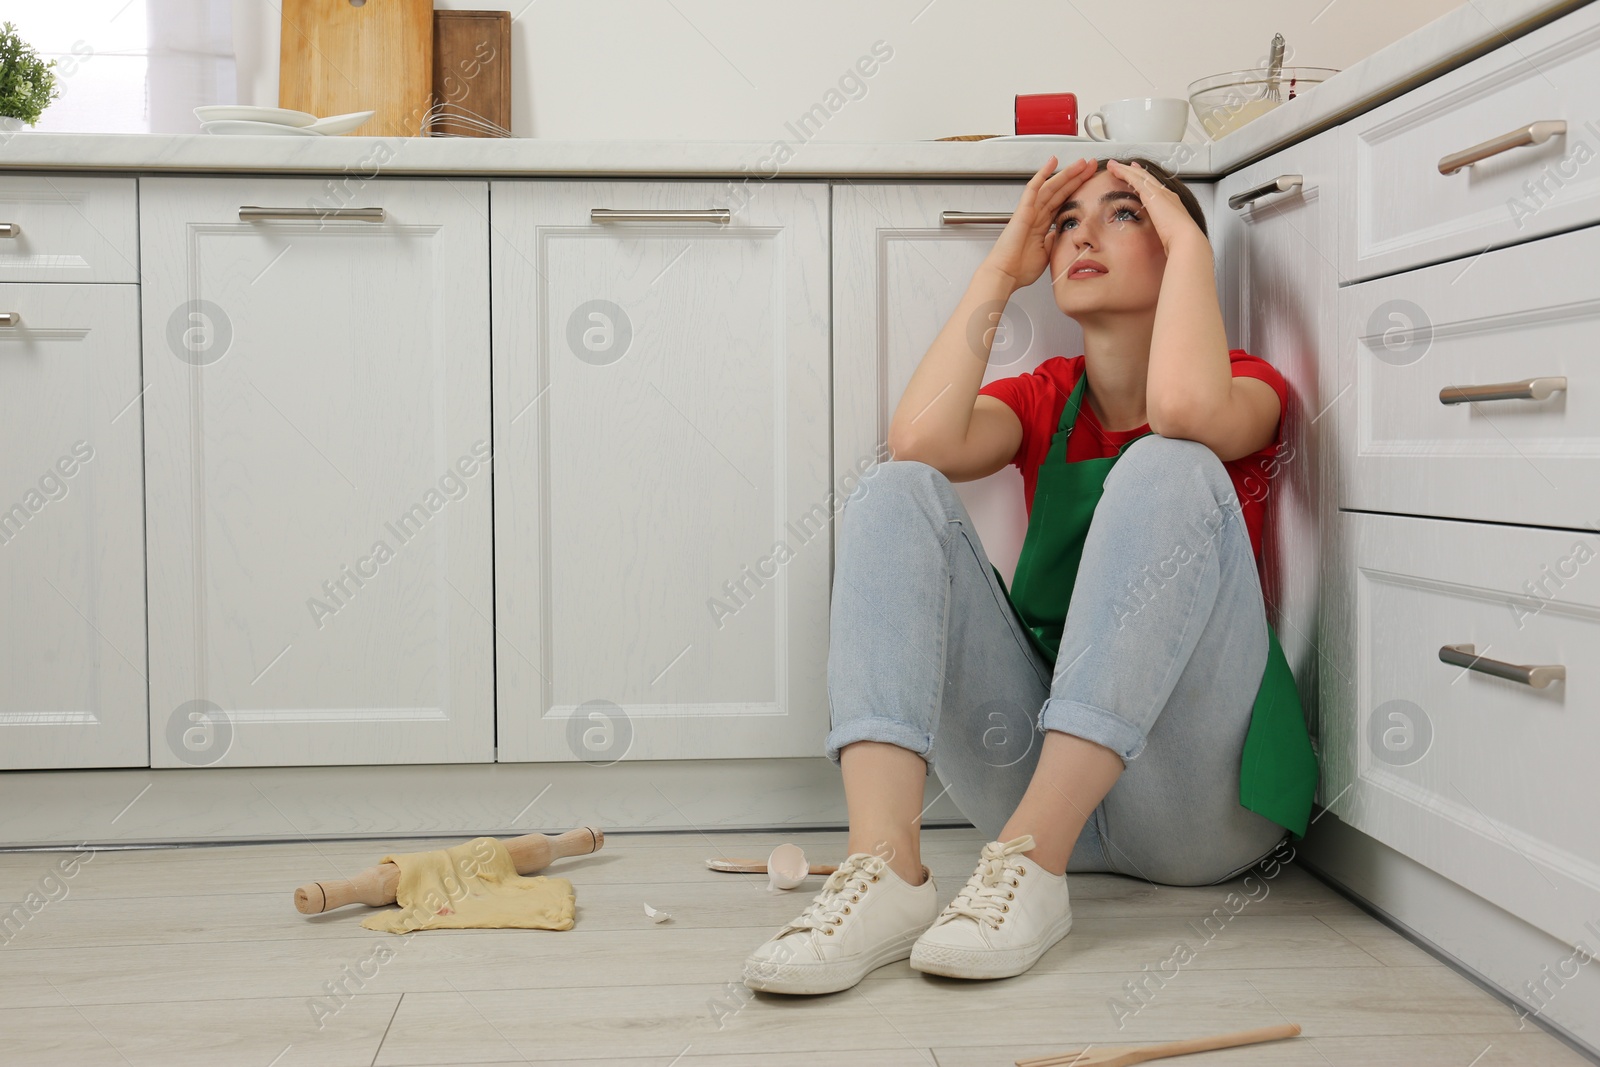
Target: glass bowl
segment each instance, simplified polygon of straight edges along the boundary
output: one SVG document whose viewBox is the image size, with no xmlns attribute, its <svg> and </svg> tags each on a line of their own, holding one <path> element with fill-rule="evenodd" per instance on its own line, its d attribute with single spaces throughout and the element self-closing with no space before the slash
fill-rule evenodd
<svg viewBox="0 0 1600 1067">
<path fill-rule="evenodd" d="M 1306 92 L 1339 71 L 1330 67 L 1282 67 L 1278 80 L 1279 100 L 1268 99 L 1266 69 L 1261 67 L 1212 75 L 1193 82 L 1188 87 L 1190 106 L 1209 138 L 1215 140 L 1295 97 Z"/>
</svg>

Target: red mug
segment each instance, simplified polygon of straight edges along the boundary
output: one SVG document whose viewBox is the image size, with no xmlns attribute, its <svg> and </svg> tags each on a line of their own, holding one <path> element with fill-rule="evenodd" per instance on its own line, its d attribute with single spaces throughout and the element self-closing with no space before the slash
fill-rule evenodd
<svg viewBox="0 0 1600 1067">
<path fill-rule="evenodd" d="M 1015 96 L 1014 113 L 1016 134 L 1055 134 L 1076 135 L 1078 131 L 1077 97 L 1073 92 L 1064 93 L 1020 94 Z"/>
</svg>

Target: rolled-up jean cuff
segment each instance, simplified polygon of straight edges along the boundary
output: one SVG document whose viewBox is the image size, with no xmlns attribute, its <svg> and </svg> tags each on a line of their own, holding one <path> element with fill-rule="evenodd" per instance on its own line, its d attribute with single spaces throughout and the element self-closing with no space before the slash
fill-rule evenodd
<svg viewBox="0 0 1600 1067">
<path fill-rule="evenodd" d="M 1078 736 L 1111 749 L 1121 757 L 1125 764 L 1139 755 L 1146 743 L 1146 738 L 1137 728 L 1119 716 L 1099 707 L 1080 702 L 1052 697 L 1045 702 L 1039 718 L 1039 732 L 1052 729 Z"/>
<path fill-rule="evenodd" d="M 829 732 L 825 744 L 827 758 L 837 765 L 841 762 L 840 749 L 853 742 L 865 740 L 891 743 L 915 752 L 925 760 L 925 775 L 932 773 L 928 764 L 933 742 L 932 735 L 907 724 L 901 720 L 885 716 L 870 715 L 851 718 Z"/>
</svg>

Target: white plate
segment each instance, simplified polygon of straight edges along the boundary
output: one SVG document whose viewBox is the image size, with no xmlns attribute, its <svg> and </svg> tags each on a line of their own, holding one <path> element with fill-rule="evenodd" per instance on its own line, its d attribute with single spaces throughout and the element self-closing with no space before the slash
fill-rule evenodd
<svg viewBox="0 0 1600 1067">
<path fill-rule="evenodd" d="M 319 118 L 307 128 L 325 135 L 338 135 L 358 129 L 377 113 L 371 110 Z"/>
<path fill-rule="evenodd" d="M 219 120 L 200 123 L 204 134 L 220 135 L 253 135 L 319 137 L 324 136 L 320 132 L 309 128 L 299 128 L 276 123 L 245 120 Z"/>
<path fill-rule="evenodd" d="M 1044 134 L 1014 135 L 998 135 L 987 140 L 1014 140 L 1037 141 L 1090 141 L 1094 139 L 1084 135 Z"/>
<path fill-rule="evenodd" d="M 243 105 L 208 105 L 194 108 L 194 113 L 202 123 L 220 121 L 252 121 L 265 122 L 292 127 L 307 127 L 317 121 L 317 117 L 309 113 L 289 109 Z"/>
</svg>

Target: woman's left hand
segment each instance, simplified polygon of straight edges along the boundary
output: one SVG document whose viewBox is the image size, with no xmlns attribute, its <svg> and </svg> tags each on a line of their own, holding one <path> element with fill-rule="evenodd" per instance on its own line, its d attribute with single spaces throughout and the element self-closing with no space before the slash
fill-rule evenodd
<svg viewBox="0 0 1600 1067">
<path fill-rule="evenodd" d="M 1164 252 L 1170 257 L 1174 247 L 1180 243 L 1197 242 L 1209 248 L 1207 236 L 1201 231 L 1176 194 L 1137 164 L 1128 165 L 1114 159 L 1107 161 L 1107 170 L 1116 177 L 1126 182 L 1139 195 L 1145 211 L 1162 243 Z"/>
</svg>

